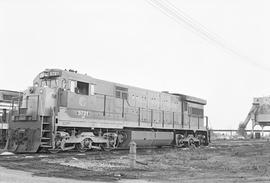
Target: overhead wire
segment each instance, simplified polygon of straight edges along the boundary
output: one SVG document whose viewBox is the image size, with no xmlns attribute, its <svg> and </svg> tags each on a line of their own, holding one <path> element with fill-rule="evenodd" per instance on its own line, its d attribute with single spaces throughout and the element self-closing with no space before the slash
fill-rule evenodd
<svg viewBox="0 0 270 183">
<path fill-rule="evenodd" d="M 193 32 L 195 29 L 191 23 L 192 22 L 190 22 L 184 18 L 179 19 L 178 14 L 177 16 L 176 12 L 171 11 L 170 9 L 163 4 L 160 3 L 160 2 L 153 0 L 146 0 L 151 3 L 150 4 L 156 8 L 158 8 L 162 13 L 171 18 L 178 23 L 184 22 L 186 24 L 190 26 L 186 28 L 191 28 Z M 205 35 L 203 36 L 207 36 L 206 34 L 202 33 L 200 36 Z"/>
<path fill-rule="evenodd" d="M 194 19 L 188 15 L 182 10 L 177 7 L 169 1 L 167 0 L 163 0 L 173 8 L 175 9 L 177 13 L 183 17 L 183 18 L 187 20 L 192 24 L 193 24 L 193 26 L 197 27 L 202 31 L 207 32 L 205 33 L 209 35 L 207 36 L 210 36 L 216 39 L 218 39 L 224 41 L 220 36 L 212 32 L 206 27 L 202 24 Z"/>
<path fill-rule="evenodd" d="M 213 44 L 219 48 L 221 48 L 228 53 L 238 57 L 239 58 L 243 61 L 247 62 L 252 65 L 264 70 L 270 71 L 270 67 L 261 64 L 255 61 L 244 55 L 234 48 L 232 48 L 218 35 L 210 31 L 203 25 L 186 14 L 184 11 L 177 7 L 169 1 L 167 0 L 161 1 L 163 0 L 146 0 L 147 2 L 167 16 L 172 19 L 177 23 L 182 25 L 184 23 L 188 29 L 199 36 L 206 41 L 212 44 Z"/>
<path fill-rule="evenodd" d="M 203 36 L 203 39 L 207 38 L 207 41 L 209 41 L 209 40 L 222 47 L 226 46 L 222 43 L 217 41 L 217 39 L 213 36 L 206 30 L 199 27 L 194 24 L 195 21 L 194 20 L 187 17 L 179 13 L 179 8 L 176 8 L 177 11 L 173 11 L 170 7 L 163 3 L 163 5 L 161 0 L 149 0 L 154 3 L 160 8 L 161 8 L 169 14 L 166 14 L 172 16 L 177 20 L 181 20 L 179 21 L 183 22 L 189 26 L 195 33 L 199 33 L 199 36 Z M 228 48 L 226 48 L 231 50 L 229 51 L 235 51 Z M 171 2 L 170 4 L 172 5 Z M 175 7 L 174 4 L 173 6 Z M 167 2 L 169 2 L 168 0 Z"/>
</svg>

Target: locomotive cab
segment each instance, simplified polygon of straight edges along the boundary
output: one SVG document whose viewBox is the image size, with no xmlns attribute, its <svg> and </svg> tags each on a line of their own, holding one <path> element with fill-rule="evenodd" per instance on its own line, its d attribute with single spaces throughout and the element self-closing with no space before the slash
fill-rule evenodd
<svg viewBox="0 0 270 183">
<path fill-rule="evenodd" d="M 77 97 L 91 95 L 94 91 L 94 85 L 84 82 L 72 79 L 68 80 L 68 77 L 62 77 L 62 70 L 46 70 L 38 75 L 34 80 L 34 86 L 27 89 L 23 94 L 22 100 L 18 100 L 18 107 L 12 109 L 12 119 L 10 123 L 9 138 L 7 145 L 8 150 L 14 152 L 36 152 L 40 149 L 45 149 L 53 152 L 61 150 L 66 150 L 76 148 L 82 151 L 93 148 L 107 147 L 107 139 L 100 137 L 95 137 L 91 134 L 85 132 L 81 132 L 78 134 L 73 133 L 76 129 L 59 129 L 58 116 L 61 110 L 65 109 L 69 101 L 69 97 L 71 94 L 76 102 Z"/>
</svg>

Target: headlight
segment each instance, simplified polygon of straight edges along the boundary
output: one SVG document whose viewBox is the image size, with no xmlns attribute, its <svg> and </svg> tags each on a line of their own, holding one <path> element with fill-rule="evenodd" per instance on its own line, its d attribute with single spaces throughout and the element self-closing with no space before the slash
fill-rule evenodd
<svg viewBox="0 0 270 183">
<path fill-rule="evenodd" d="M 49 77 L 49 73 L 47 72 L 45 72 L 44 75 L 44 77 Z"/>
<path fill-rule="evenodd" d="M 30 93 L 34 93 L 34 88 L 32 87 L 30 87 L 29 90 Z"/>
<path fill-rule="evenodd" d="M 40 72 L 39 78 L 42 79 L 45 77 L 45 73 L 43 71 L 41 74 Z"/>
</svg>

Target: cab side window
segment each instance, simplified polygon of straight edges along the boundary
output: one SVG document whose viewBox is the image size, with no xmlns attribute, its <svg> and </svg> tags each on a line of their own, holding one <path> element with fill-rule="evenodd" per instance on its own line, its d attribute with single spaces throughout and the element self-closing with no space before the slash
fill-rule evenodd
<svg viewBox="0 0 270 183">
<path fill-rule="evenodd" d="M 77 92 L 76 93 L 84 95 L 89 95 L 89 83 L 88 83 L 77 81 Z"/>
<path fill-rule="evenodd" d="M 94 95 L 94 84 L 90 84 L 85 82 L 70 80 L 70 91 L 75 93 L 77 94 L 86 95 L 90 95 L 88 94 Z"/>
<path fill-rule="evenodd" d="M 116 86 L 115 89 L 115 97 L 117 98 L 121 98 L 127 100 L 128 98 L 128 88 L 120 87 L 121 86 Z"/>
</svg>

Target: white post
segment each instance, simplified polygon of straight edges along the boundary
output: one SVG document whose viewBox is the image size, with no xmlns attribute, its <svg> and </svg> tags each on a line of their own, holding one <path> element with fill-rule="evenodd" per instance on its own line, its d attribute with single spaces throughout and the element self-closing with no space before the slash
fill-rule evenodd
<svg viewBox="0 0 270 183">
<path fill-rule="evenodd" d="M 136 162 L 136 143 L 133 141 L 131 141 L 129 145 L 130 147 L 129 156 L 130 162 L 130 166 L 131 168 L 135 168 Z"/>
</svg>

